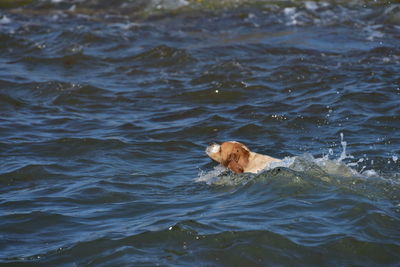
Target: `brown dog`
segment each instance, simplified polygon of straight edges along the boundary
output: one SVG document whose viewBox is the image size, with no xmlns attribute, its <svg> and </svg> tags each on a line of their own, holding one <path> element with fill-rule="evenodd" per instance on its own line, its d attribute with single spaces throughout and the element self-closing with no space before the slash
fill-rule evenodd
<svg viewBox="0 0 400 267">
<path fill-rule="evenodd" d="M 260 154 L 250 151 L 244 144 L 234 141 L 229 141 L 221 144 L 221 145 L 214 143 L 211 144 L 207 147 L 206 152 L 209 157 L 214 160 L 221 164 L 225 167 L 230 169 L 236 173 L 241 173 L 245 172 L 256 173 L 264 169 L 268 166 L 273 162 L 277 162 L 281 161 L 281 160 L 265 155 Z"/>
</svg>

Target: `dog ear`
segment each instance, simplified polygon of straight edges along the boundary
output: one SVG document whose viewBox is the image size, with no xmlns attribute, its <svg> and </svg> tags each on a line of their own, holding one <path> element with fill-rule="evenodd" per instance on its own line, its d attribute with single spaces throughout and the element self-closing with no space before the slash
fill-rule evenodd
<svg viewBox="0 0 400 267">
<path fill-rule="evenodd" d="M 243 173 L 244 171 L 243 167 L 237 162 L 233 160 L 231 161 L 230 161 L 227 167 L 236 173 Z"/>
<path fill-rule="evenodd" d="M 235 153 L 231 153 L 228 158 L 228 161 L 233 161 L 238 162 L 240 158 L 239 154 Z"/>
<path fill-rule="evenodd" d="M 240 157 L 239 155 L 235 153 L 231 153 L 228 158 L 225 164 L 226 168 L 227 167 L 236 173 L 243 173 L 244 171 L 243 167 L 238 163 Z"/>
</svg>

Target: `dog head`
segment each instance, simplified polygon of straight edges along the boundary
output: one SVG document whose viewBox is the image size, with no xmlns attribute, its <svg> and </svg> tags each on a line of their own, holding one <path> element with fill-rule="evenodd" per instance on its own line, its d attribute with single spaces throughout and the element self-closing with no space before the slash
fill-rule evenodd
<svg viewBox="0 0 400 267">
<path fill-rule="evenodd" d="M 221 144 L 221 145 L 214 143 L 211 144 L 207 147 L 206 152 L 209 157 L 217 162 L 230 169 L 236 173 L 243 173 L 249 161 L 250 151 L 246 146 L 238 142 L 233 141 L 229 141 Z"/>
</svg>

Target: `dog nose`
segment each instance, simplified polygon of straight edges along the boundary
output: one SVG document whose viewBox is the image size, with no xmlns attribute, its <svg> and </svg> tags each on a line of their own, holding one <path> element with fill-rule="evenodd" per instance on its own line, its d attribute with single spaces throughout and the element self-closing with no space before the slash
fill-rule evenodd
<svg viewBox="0 0 400 267">
<path fill-rule="evenodd" d="M 212 142 L 208 144 L 208 146 L 212 146 L 218 144 L 216 142 Z"/>
<path fill-rule="evenodd" d="M 220 150 L 220 145 L 216 143 L 211 143 L 207 146 L 206 151 L 206 152 L 209 156 L 211 154 L 218 153 Z"/>
</svg>

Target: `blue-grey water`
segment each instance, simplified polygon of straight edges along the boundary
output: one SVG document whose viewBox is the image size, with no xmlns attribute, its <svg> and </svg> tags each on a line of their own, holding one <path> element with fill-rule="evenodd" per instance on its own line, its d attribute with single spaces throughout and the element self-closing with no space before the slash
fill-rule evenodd
<svg viewBox="0 0 400 267">
<path fill-rule="evenodd" d="M 155 0 L 149 1 L 63 0 L 0 0 L 0 265 L 11 266 L 400 266 L 400 2 L 387 0 L 319 1 L 268 1 Z M 231 173 L 210 160 L 204 151 L 209 142 L 239 140 L 255 151 L 284 159 L 282 164 L 257 175 Z"/>
</svg>

